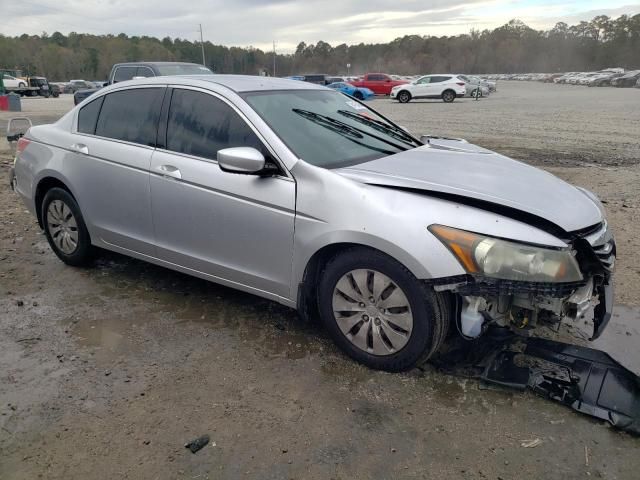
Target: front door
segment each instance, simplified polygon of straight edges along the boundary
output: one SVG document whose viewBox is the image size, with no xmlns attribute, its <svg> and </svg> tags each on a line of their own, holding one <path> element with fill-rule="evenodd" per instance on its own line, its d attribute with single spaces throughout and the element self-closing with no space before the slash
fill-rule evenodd
<svg viewBox="0 0 640 480">
<path fill-rule="evenodd" d="M 413 90 L 414 92 L 413 98 L 424 98 L 430 96 L 430 83 L 431 77 L 427 76 L 421 78 L 417 81 L 415 86 Z"/>
<path fill-rule="evenodd" d="M 236 285 L 248 287 L 288 298 L 290 285 L 295 207 L 295 182 L 286 176 L 262 176 L 231 173 L 221 170 L 216 160 L 217 151 L 224 148 L 246 146 L 257 148 L 269 159 L 272 155 L 241 115 L 227 102 L 211 93 L 199 90 L 175 88 L 172 93 L 167 119 L 165 148 L 156 150 L 153 155 L 151 165 L 151 184 L 152 212 L 158 255 L 161 259 L 195 271 L 202 272 Z"/>
</svg>

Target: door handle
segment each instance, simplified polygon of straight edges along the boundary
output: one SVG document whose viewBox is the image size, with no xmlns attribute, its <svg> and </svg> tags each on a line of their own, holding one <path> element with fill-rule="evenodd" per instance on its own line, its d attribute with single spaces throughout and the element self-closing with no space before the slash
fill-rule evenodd
<svg viewBox="0 0 640 480">
<path fill-rule="evenodd" d="M 156 166 L 156 170 L 166 177 L 172 177 L 170 178 L 180 179 L 182 178 L 180 170 L 176 167 L 171 165 L 161 165 L 157 167 Z"/>
<path fill-rule="evenodd" d="M 72 144 L 70 148 L 74 151 L 82 154 L 87 155 L 89 154 L 89 150 L 87 146 L 81 143 Z"/>
</svg>

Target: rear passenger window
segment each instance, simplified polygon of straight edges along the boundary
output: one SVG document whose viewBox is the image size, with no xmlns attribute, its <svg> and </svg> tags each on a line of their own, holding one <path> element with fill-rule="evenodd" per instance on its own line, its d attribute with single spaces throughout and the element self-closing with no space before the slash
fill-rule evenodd
<svg viewBox="0 0 640 480">
<path fill-rule="evenodd" d="M 78 126 L 77 131 L 80 133 L 95 134 L 97 119 L 105 96 L 103 96 L 89 103 L 80 109 L 78 115 Z"/>
<path fill-rule="evenodd" d="M 155 146 L 160 109 L 165 88 L 140 88 L 116 92 L 106 95 L 101 109 L 96 128 L 95 135 L 151 146 Z"/>
<path fill-rule="evenodd" d="M 167 149 L 172 151 L 205 158 L 215 160 L 219 149 L 245 146 L 255 148 L 268 158 L 269 154 L 265 147 L 248 125 L 232 108 L 222 101 L 210 95 L 195 91 L 175 89 L 172 96 L 167 128 Z"/>
</svg>

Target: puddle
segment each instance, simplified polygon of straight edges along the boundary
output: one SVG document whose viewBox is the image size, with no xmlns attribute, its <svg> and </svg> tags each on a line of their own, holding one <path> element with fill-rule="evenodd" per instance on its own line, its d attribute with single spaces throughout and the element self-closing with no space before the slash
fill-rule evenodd
<svg viewBox="0 0 640 480">
<path fill-rule="evenodd" d="M 119 354 L 142 348 L 139 339 L 142 335 L 142 329 L 152 322 L 168 321 L 177 328 L 194 324 L 236 335 L 244 342 L 251 342 L 253 348 L 268 358 L 285 358 L 298 359 L 324 351 L 327 340 L 319 328 L 304 324 L 293 310 L 264 299 L 200 279 L 115 254 L 107 253 L 97 263 L 96 268 L 86 271 L 82 274 L 98 286 L 98 293 L 90 294 L 82 291 L 72 302 L 72 317 L 65 320 L 81 345 L 100 349 L 102 355 Z M 83 316 L 82 309 L 88 310 Z"/>
<path fill-rule="evenodd" d="M 325 351 L 330 341 L 319 327 L 302 323 L 294 311 L 271 301 L 183 274 L 115 254 L 106 253 L 94 269 L 81 273 L 99 286 L 99 291 L 90 295 L 83 291 L 72 304 L 73 323 L 70 327 L 82 345 L 101 348 L 107 352 L 121 353 L 141 348 L 136 340 L 143 327 L 150 322 L 168 319 L 175 326 L 197 324 L 216 330 L 222 329 L 239 337 L 242 342 L 247 342 L 267 358 L 285 358 L 298 359 Z M 609 325 L 601 337 L 594 342 L 585 342 L 587 346 L 605 351 L 636 374 L 640 374 L 640 308 L 617 305 Z M 579 325 L 581 336 L 588 338 L 590 325 Z M 329 362 L 325 368 L 329 374 L 342 370 Z"/>
</svg>

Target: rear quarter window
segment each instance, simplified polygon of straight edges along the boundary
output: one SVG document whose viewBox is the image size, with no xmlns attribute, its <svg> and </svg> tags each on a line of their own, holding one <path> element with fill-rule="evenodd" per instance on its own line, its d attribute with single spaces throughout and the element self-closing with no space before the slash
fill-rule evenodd
<svg viewBox="0 0 640 480">
<path fill-rule="evenodd" d="M 80 133 L 95 134 L 96 126 L 99 113 L 105 96 L 102 96 L 84 106 L 79 110 L 78 117 L 78 124 L 77 131 Z"/>
<path fill-rule="evenodd" d="M 96 126 L 95 135 L 136 143 L 148 146 L 155 146 L 161 104 L 165 88 L 138 88 L 111 93 L 105 96 Z"/>
</svg>

